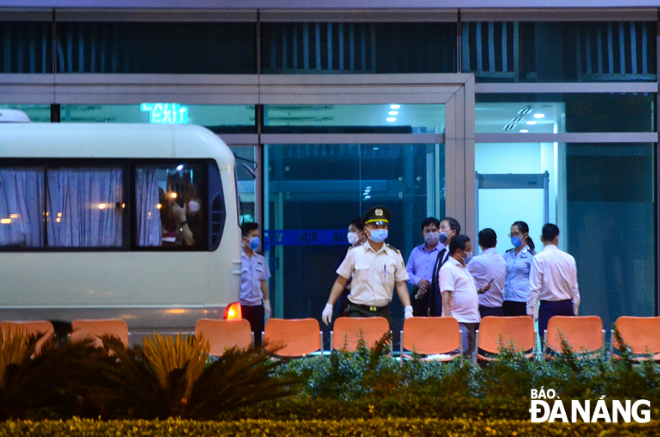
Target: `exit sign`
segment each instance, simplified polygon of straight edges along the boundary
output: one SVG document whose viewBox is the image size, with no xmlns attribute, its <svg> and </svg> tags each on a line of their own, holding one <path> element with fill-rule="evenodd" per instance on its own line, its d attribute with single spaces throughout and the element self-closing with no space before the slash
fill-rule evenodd
<svg viewBox="0 0 660 437">
<path fill-rule="evenodd" d="M 188 108 L 177 103 L 143 103 L 140 107 L 142 112 L 148 112 L 150 115 L 150 123 L 161 124 L 188 124 Z"/>
</svg>

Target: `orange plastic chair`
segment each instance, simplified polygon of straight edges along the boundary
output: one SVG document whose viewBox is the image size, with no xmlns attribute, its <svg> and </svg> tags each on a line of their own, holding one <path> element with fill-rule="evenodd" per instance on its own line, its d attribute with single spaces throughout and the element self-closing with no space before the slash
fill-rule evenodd
<svg viewBox="0 0 660 437">
<path fill-rule="evenodd" d="M 534 330 L 534 322 L 532 318 L 528 316 L 506 317 L 487 316 L 481 320 L 479 328 L 476 332 L 475 344 L 477 345 L 477 351 L 481 350 L 494 356 L 488 356 L 478 353 L 475 358 L 485 361 L 494 361 L 499 359 L 495 356 L 500 353 L 500 348 L 503 347 L 508 349 L 513 346 L 514 350 L 525 352 L 525 358 L 533 358 L 536 341 L 536 334 Z"/>
<path fill-rule="evenodd" d="M 605 347 L 605 333 L 600 317 L 596 316 L 555 316 L 550 318 L 544 337 L 544 357 L 548 357 L 546 353 L 548 349 L 555 352 L 561 353 L 562 350 L 561 345 L 562 337 L 567 341 L 573 352 L 581 353 L 585 352 L 592 353 Z"/>
<path fill-rule="evenodd" d="M 263 335 L 265 349 L 276 355 L 286 357 L 298 357 L 305 356 L 320 350 L 323 355 L 323 335 L 317 320 L 312 318 L 298 319 L 283 319 L 271 318 L 266 323 Z"/>
<path fill-rule="evenodd" d="M 215 356 L 220 356 L 224 354 L 226 350 L 237 346 L 239 349 L 248 349 L 252 347 L 253 343 L 253 334 L 249 322 L 244 319 L 231 320 L 209 319 L 204 318 L 197 321 L 195 328 L 195 336 L 201 336 L 209 342 L 210 350 L 208 355 Z"/>
<path fill-rule="evenodd" d="M 461 353 L 452 353 L 461 349 L 460 340 L 460 334 L 458 321 L 452 317 L 412 317 L 404 321 L 403 331 L 401 331 L 401 340 L 400 355 L 402 360 L 405 358 L 412 358 L 411 354 L 407 354 L 403 351 L 412 351 L 424 355 L 446 355 L 446 357 L 439 357 L 434 361 L 450 361 L 455 359 L 461 357 Z M 425 361 L 429 358 L 421 358 Z"/>
<path fill-rule="evenodd" d="M 632 353 L 640 356 L 633 356 L 633 359 L 640 361 L 645 361 L 649 359 L 656 361 L 660 361 L 660 317 L 643 317 L 621 316 L 616 320 L 615 325 L 619 332 L 624 342 L 630 349 Z M 613 352 L 613 348 L 621 349 L 621 345 L 617 341 L 612 330 L 610 346 L 610 356 L 618 358 Z"/>
<path fill-rule="evenodd" d="M 127 324 L 123 320 L 117 319 L 81 319 L 73 321 L 72 326 L 73 330 L 70 338 L 72 343 L 80 342 L 91 339 L 95 339 L 93 345 L 96 347 L 103 347 L 100 337 L 104 335 L 118 337 L 127 348 L 129 345 L 129 334 Z"/>
<path fill-rule="evenodd" d="M 48 341 L 54 337 L 55 331 L 51 322 L 47 321 L 4 321 L 0 324 L 0 328 L 3 333 L 6 329 L 10 329 L 14 332 L 21 331 L 28 335 L 33 335 L 44 334 L 37 342 L 35 346 L 35 353 L 39 354 L 44 343 Z"/>
<path fill-rule="evenodd" d="M 386 318 L 382 317 L 367 317 L 363 318 L 349 317 L 340 317 L 335 320 L 333 330 L 330 334 L 331 338 L 332 350 L 341 350 L 352 351 L 356 350 L 360 337 L 365 340 L 367 347 L 373 347 L 385 334 L 390 332 L 389 324 Z M 390 342 L 390 352 L 392 347 Z"/>
</svg>

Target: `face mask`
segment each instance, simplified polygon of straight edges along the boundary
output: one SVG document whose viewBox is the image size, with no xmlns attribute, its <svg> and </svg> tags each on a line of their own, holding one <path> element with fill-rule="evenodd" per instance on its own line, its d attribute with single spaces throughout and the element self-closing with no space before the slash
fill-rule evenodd
<svg viewBox="0 0 660 437">
<path fill-rule="evenodd" d="M 384 241 L 388 236 L 388 230 L 384 229 L 376 229 L 371 231 L 371 235 L 369 238 L 376 243 L 379 243 Z"/>
<path fill-rule="evenodd" d="M 201 208 L 199 203 L 197 201 L 193 200 L 191 200 L 188 204 L 187 208 L 190 213 L 193 214 L 197 213 L 200 209 Z"/>
<path fill-rule="evenodd" d="M 349 244 L 354 245 L 359 241 L 359 237 L 357 233 L 352 232 L 348 232 L 347 235 L 347 239 L 349 243 Z"/>
<path fill-rule="evenodd" d="M 438 234 L 438 238 L 440 242 L 440 243 L 445 244 L 448 239 L 447 233 L 445 232 L 441 232 Z"/>
<path fill-rule="evenodd" d="M 260 241 L 259 237 L 251 237 L 249 241 L 249 247 L 253 250 L 257 250 L 260 246 Z"/>
<path fill-rule="evenodd" d="M 430 245 L 436 245 L 439 240 L 439 234 L 436 232 L 428 232 L 425 236 L 425 242 Z"/>
<path fill-rule="evenodd" d="M 464 257 L 464 261 L 466 264 L 470 262 L 469 261 L 473 258 L 473 254 L 471 253 L 467 253 L 465 259 Z"/>
<path fill-rule="evenodd" d="M 512 236 L 511 238 L 511 242 L 514 247 L 517 248 L 521 246 L 522 246 L 523 243 L 521 238 L 516 236 Z"/>
</svg>

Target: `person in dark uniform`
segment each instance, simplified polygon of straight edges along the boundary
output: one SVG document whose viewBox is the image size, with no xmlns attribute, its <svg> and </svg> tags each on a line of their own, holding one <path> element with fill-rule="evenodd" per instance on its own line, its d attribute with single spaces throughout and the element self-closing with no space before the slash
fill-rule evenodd
<svg viewBox="0 0 660 437">
<path fill-rule="evenodd" d="M 430 292 L 428 308 L 428 316 L 441 316 L 443 312 L 441 291 L 439 285 L 439 273 L 441 268 L 448 259 L 450 255 L 449 250 L 449 246 L 453 237 L 460 234 L 461 228 L 460 224 L 456 219 L 449 217 L 444 217 L 440 223 L 440 228 L 439 241 L 446 246 L 439 252 L 436 259 L 429 292 Z"/>
<path fill-rule="evenodd" d="M 359 217 L 349 221 L 348 228 L 347 239 L 350 244 L 337 260 L 335 267 L 335 271 L 339 268 L 349 250 L 366 242 L 367 239 L 364 230 L 364 225 L 361 218 Z M 347 282 L 346 287 L 338 299 L 334 307 L 335 313 L 341 316 L 345 314 L 348 304 L 347 298 L 350 292 L 352 277 Z"/>
<path fill-rule="evenodd" d="M 350 293 L 348 297 L 349 304 L 346 315 L 350 317 L 385 317 L 391 323 L 391 316 L 389 308 L 395 288 L 404 308 L 405 318 L 413 317 L 413 312 L 409 297 L 406 283 L 408 276 L 400 251 L 384 243 L 388 235 L 388 224 L 391 216 L 389 211 L 383 206 L 376 206 L 367 211 L 363 218 L 367 242 L 349 250 L 343 262 L 337 270 L 338 276 L 333 286 L 327 303 L 322 314 L 322 319 L 327 325 L 331 324 L 334 304 L 344 289 L 348 280 L 352 278 Z"/>
<path fill-rule="evenodd" d="M 424 243 L 413 248 L 409 257 L 406 269 L 410 278 L 408 281 L 413 287 L 411 295 L 411 303 L 413 307 L 413 314 L 417 317 L 425 317 L 428 313 L 428 302 L 430 293 L 428 293 L 436 260 L 439 252 L 444 248 L 444 244 L 439 242 L 439 233 L 440 221 L 433 217 L 429 217 L 421 222 L 422 237 L 424 238 Z"/>
</svg>

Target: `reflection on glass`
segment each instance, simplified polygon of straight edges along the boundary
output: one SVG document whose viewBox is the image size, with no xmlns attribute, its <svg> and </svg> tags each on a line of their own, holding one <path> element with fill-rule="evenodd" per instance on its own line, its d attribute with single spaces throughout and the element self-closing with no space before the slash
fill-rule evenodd
<svg viewBox="0 0 660 437">
<path fill-rule="evenodd" d="M 590 82 L 633 81 L 656 81 L 656 22 L 646 22 L 463 22 L 462 27 L 462 66 L 464 72 L 474 72 L 478 82 L 542 82 L 565 81 Z"/>
<path fill-rule="evenodd" d="M 50 122 L 51 118 L 50 105 L 0 105 L 0 109 L 4 108 L 18 110 L 24 112 L 29 118 L 31 122 Z"/>
<path fill-rule="evenodd" d="M 274 290 L 275 300 L 280 299 L 284 317 L 318 317 L 328 295 L 330 287 L 336 277 L 334 265 L 348 244 L 344 237 L 323 234 L 327 231 L 345 231 L 351 219 L 359 217 L 374 205 L 384 205 L 393 213 L 387 242 L 400 250 L 406 261 L 413 246 L 423 243 L 419 227 L 424 217 L 444 215 L 444 146 L 436 144 L 422 145 L 300 144 L 296 145 L 267 145 L 265 150 L 267 169 L 265 184 L 266 231 L 282 230 L 294 232 L 293 239 L 281 242 L 271 240 L 268 254 L 272 275 L 270 289 Z M 396 313 L 403 314 L 397 302 Z"/>
<path fill-rule="evenodd" d="M 475 125 L 477 133 L 552 133 L 575 132 L 653 132 L 655 128 L 655 93 L 575 93 L 553 94 L 481 94 L 476 94 Z"/>
<path fill-rule="evenodd" d="M 131 105 L 62 105 L 60 111 L 61 122 L 94 123 L 142 123 L 165 124 L 194 124 L 204 126 L 217 133 L 245 133 L 256 132 L 255 121 L 255 105 L 193 105 L 174 103 L 156 103 L 155 102 Z"/>
<path fill-rule="evenodd" d="M 256 168 L 255 156 L 256 148 L 252 146 L 232 146 L 230 147 L 236 158 L 236 172 L 238 184 L 238 191 L 240 206 L 240 213 L 239 222 L 257 222 L 255 207 L 256 173 L 254 173 L 262 170 Z"/>
<path fill-rule="evenodd" d="M 390 103 L 392 104 L 350 105 L 264 105 L 264 132 L 326 133 L 444 133 L 444 104 L 406 104 Z"/>
<path fill-rule="evenodd" d="M 556 223 L 560 229 L 559 247 L 574 256 L 577 263 L 582 302 L 580 314 L 601 316 L 604 326 L 610 326 L 619 315 L 649 316 L 654 314 L 655 290 L 655 256 L 654 249 L 655 221 L 653 144 L 637 144 L 486 143 L 476 145 L 475 165 L 477 176 L 477 220 L 479 229 L 490 227 L 499 235 L 498 251 L 503 252 L 511 247 L 506 237 L 513 222 L 520 220 L 527 222 L 538 250 L 543 249 L 540 241 L 541 227 L 546 222 Z"/>
</svg>

